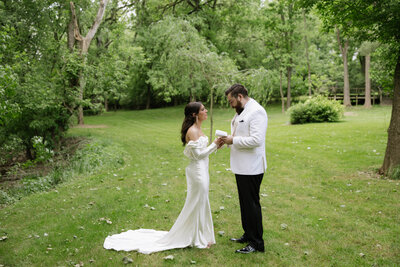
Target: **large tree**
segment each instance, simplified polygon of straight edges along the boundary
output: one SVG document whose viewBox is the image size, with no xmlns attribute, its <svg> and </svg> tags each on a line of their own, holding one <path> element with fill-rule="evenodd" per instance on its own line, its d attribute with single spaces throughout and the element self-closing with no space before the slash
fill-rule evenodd
<svg viewBox="0 0 400 267">
<path fill-rule="evenodd" d="M 75 49 L 76 43 L 78 50 L 83 62 L 83 66 L 85 65 L 87 58 L 87 54 L 91 43 L 100 25 L 103 18 L 108 0 L 99 0 L 99 8 L 95 19 L 93 23 L 86 36 L 81 36 L 81 29 L 79 25 L 74 3 L 71 0 L 70 5 L 71 14 L 70 18 L 70 22 L 68 26 L 68 46 L 71 52 Z M 79 76 L 78 83 L 79 89 L 79 95 L 80 102 L 78 109 L 78 124 L 84 124 L 83 115 L 83 107 L 82 105 L 85 86 L 85 79 L 83 69 Z"/>
<path fill-rule="evenodd" d="M 354 36 L 360 40 L 377 41 L 386 45 L 391 52 L 396 58 L 394 69 L 393 88 L 393 102 L 391 119 L 388 131 L 388 139 L 384 161 L 380 171 L 382 174 L 389 175 L 396 168 L 400 168 L 400 29 L 400 1 L 396 0 L 382 0 L 378 1 L 374 0 L 353 1 L 343 0 L 303 0 L 304 5 L 315 5 L 324 21 L 326 25 L 334 25 L 339 24 L 342 26 L 343 32 L 346 36 Z"/>
<path fill-rule="evenodd" d="M 351 106 L 350 95 L 349 71 L 348 66 L 348 60 L 349 40 L 345 39 L 341 36 L 339 28 L 335 27 L 337 39 L 342 58 L 343 62 L 343 78 L 344 82 L 343 93 L 343 105 L 346 106 Z"/>
</svg>

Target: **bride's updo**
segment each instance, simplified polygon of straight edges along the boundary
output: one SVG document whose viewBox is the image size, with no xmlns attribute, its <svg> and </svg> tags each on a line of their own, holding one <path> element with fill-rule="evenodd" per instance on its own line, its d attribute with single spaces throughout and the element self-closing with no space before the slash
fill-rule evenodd
<svg viewBox="0 0 400 267">
<path fill-rule="evenodd" d="M 197 115 L 199 112 L 202 105 L 202 103 L 200 102 L 191 102 L 186 105 L 184 112 L 185 116 L 185 117 L 182 124 L 181 133 L 181 138 L 183 145 L 186 145 L 186 134 L 189 128 L 196 122 L 196 118 L 193 114 Z"/>
</svg>

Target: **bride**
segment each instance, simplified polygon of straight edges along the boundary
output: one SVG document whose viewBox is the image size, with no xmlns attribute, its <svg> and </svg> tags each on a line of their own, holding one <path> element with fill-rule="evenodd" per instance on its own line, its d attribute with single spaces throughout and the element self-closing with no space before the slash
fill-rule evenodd
<svg viewBox="0 0 400 267">
<path fill-rule="evenodd" d="M 141 253 L 145 254 L 177 248 L 191 247 L 204 248 L 210 247 L 215 241 L 213 225 L 208 195 L 209 190 L 208 155 L 215 151 L 221 144 L 221 140 L 217 139 L 208 146 L 208 138 L 203 133 L 201 129 L 202 122 L 207 119 L 207 111 L 203 105 L 199 102 L 191 102 L 185 106 L 185 117 L 182 125 L 181 134 L 181 140 L 185 146 L 184 155 L 190 159 L 190 163 L 186 168 L 187 192 L 186 200 L 183 209 L 169 232 L 150 229 L 143 229 L 133 230 L 106 237 L 103 247 L 107 249 L 113 249 L 119 251 L 127 251 L 136 250 Z"/>
</svg>

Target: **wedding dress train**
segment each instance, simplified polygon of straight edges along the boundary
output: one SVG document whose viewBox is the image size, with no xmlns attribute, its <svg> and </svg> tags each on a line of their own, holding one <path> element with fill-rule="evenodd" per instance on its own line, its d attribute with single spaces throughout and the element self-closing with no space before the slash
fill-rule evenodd
<svg viewBox="0 0 400 267">
<path fill-rule="evenodd" d="M 213 143 L 207 147 L 208 139 L 206 136 L 201 136 L 197 141 L 189 141 L 184 150 L 184 154 L 191 160 L 189 165 L 186 168 L 187 192 L 186 200 L 183 209 L 169 232 L 150 229 L 145 229 L 131 230 L 118 234 L 107 237 L 104 242 L 104 248 L 120 251 L 129 251 L 136 250 L 141 253 L 145 254 L 177 248 L 182 248 L 192 246 L 199 248 L 205 248 L 215 243 L 214 231 L 208 194 L 209 190 L 209 177 L 208 168 L 209 164 L 208 155 L 217 149 L 217 145 Z"/>
</svg>

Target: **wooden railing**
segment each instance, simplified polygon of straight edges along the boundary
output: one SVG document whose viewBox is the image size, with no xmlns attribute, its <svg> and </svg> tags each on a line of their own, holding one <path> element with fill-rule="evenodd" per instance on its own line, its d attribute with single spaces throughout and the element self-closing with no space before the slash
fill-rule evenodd
<svg viewBox="0 0 400 267">
<path fill-rule="evenodd" d="M 365 102 L 365 89 L 363 88 L 352 88 L 350 91 L 350 100 L 353 104 L 354 101 L 356 106 L 358 105 L 360 100 L 364 100 L 362 101 Z M 344 96 L 343 92 L 333 92 L 328 95 L 329 100 L 330 99 L 335 100 L 343 100 Z M 382 97 L 382 95 L 378 92 L 371 90 L 371 97 L 373 106 L 378 99 L 381 103 Z"/>
</svg>

